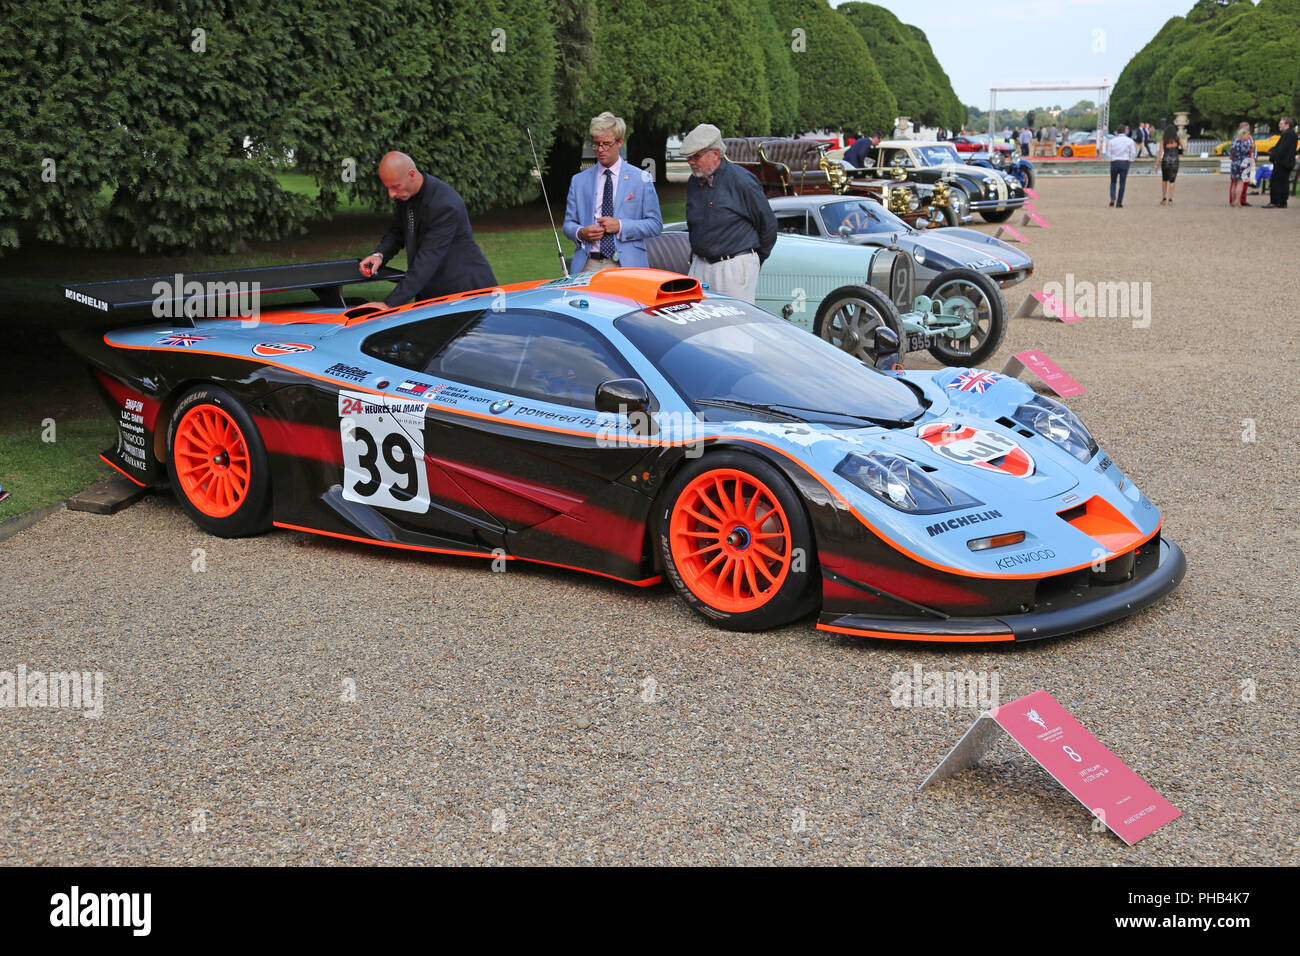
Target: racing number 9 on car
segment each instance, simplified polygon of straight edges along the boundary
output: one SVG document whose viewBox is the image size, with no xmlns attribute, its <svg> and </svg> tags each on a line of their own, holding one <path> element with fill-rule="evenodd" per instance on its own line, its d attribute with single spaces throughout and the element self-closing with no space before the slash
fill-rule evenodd
<svg viewBox="0 0 1300 956">
<path fill-rule="evenodd" d="M 340 428 L 344 463 L 343 496 L 346 500 L 399 510 L 421 513 L 429 509 L 428 473 L 424 467 L 424 418 L 427 405 L 419 402 L 408 402 L 360 393 L 341 392 L 339 398 Z"/>
</svg>

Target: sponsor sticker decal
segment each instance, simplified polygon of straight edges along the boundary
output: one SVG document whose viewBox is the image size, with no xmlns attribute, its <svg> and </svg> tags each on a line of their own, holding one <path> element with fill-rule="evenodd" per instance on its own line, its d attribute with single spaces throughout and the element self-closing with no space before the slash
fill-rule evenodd
<svg viewBox="0 0 1300 956">
<path fill-rule="evenodd" d="M 501 414 L 513 406 L 513 402 L 509 400 L 499 400 L 489 406 L 489 411 L 494 414 Z"/>
<path fill-rule="evenodd" d="M 429 390 L 431 386 L 425 383 L 406 380 L 394 387 L 396 391 L 417 396 L 424 396 Z"/>
<path fill-rule="evenodd" d="M 1053 550 L 1044 548 L 1037 550 L 1008 555 L 998 559 L 996 563 L 999 568 L 1005 570 L 1037 562 L 1052 560 L 1056 556 Z"/>
<path fill-rule="evenodd" d="M 312 351 L 315 347 L 309 344 L 274 342 L 256 344 L 252 350 L 254 354 L 264 357 L 275 357 L 288 354 Z"/>
<path fill-rule="evenodd" d="M 362 381 L 370 375 L 370 371 L 359 367 L 352 366 L 342 363 L 337 363 L 325 369 L 325 374 L 339 378 L 357 382 Z"/>
<path fill-rule="evenodd" d="M 1035 465 L 1031 456 L 1012 439 L 997 433 L 951 422 L 933 422 L 922 426 L 918 431 L 918 436 L 929 444 L 941 455 L 955 462 L 989 471 L 1026 479 L 1034 473 Z"/>
<path fill-rule="evenodd" d="M 1001 512 L 995 509 L 991 509 L 981 512 L 971 513 L 940 521 L 927 527 L 928 535 L 932 537 L 942 534 L 960 527 L 965 527 L 978 522 L 991 520 L 1002 517 Z"/>
</svg>

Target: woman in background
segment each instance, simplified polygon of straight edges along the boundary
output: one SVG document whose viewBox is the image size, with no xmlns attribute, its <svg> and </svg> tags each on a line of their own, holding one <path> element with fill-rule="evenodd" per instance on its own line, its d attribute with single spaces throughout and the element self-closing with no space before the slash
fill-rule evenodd
<svg viewBox="0 0 1300 956">
<path fill-rule="evenodd" d="M 1185 148 L 1185 143 L 1180 140 L 1176 126 L 1168 123 L 1164 130 L 1156 160 L 1161 172 L 1161 184 L 1162 194 L 1161 205 L 1172 204 L 1180 157 Z"/>
<path fill-rule="evenodd" d="M 1247 123 L 1242 123 L 1230 147 L 1230 181 L 1229 200 L 1230 206 L 1251 206 L 1246 200 L 1246 191 L 1251 179 L 1251 169 L 1253 165 L 1254 145 Z"/>
</svg>

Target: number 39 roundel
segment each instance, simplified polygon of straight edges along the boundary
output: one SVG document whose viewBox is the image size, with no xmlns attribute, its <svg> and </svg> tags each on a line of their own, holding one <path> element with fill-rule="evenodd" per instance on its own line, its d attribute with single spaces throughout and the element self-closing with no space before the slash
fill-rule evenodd
<svg viewBox="0 0 1300 956">
<path fill-rule="evenodd" d="M 344 499 L 377 507 L 422 513 L 429 508 L 428 478 L 424 460 L 424 426 L 427 404 L 362 393 L 344 391 L 339 394 L 340 429 L 344 464 L 342 486 Z"/>
</svg>

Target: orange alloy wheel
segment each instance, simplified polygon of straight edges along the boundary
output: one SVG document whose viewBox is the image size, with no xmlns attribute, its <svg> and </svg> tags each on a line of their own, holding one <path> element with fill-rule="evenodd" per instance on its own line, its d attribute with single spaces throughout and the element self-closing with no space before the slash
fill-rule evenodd
<svg viewBox="0 0 1300 956">
<path fill-rule="evenodd" d="M 187 498 L 202 513 L 215 518 L 227 517 L 239 509 L 248 496 L 251 477 L 250 456 L 244 435 L 233 418 L 218 406 L 200 404 L 187 411 L 177 426 L 173 447 L 173 456 L 176 475 Z"/>
<path fill-rule="evenodd" d="M 775 494 L 762 482 L 744 471 L 722 468 L 704 472 L 692 480 L 677 497 L 671 517 L 669 538 L 673 560 L 686 586 L 696 597 L 718 610 L 741 614 L 761 607 L 778 594 L 791 568 L 792 542 L 789 521 Z"/>
</svg>

